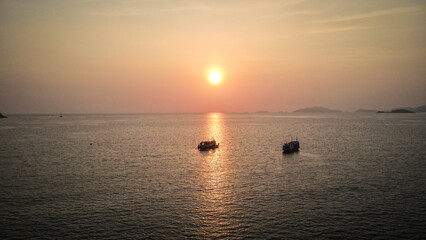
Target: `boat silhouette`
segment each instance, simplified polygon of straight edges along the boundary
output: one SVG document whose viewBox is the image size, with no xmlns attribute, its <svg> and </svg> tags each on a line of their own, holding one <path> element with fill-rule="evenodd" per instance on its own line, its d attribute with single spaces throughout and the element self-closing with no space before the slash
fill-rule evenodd
<svg viewBox="0 0 426 240">
<path fill-rule="evenodd" d="M 292 153 L 294 152 L 298 152 L 299 150 L 300 145 L 298 140 L 297 139 L 293 141 L 291 141 L 289 142 L 284 144 L 282 148 L 284 154 Z"/>
<path fill-rule="evenodd" d="M 219 146 L 220 145 L 215 143 L 217 142 L 214 140 L 210 141 L 203 141 L 199 143 L 198 148 L 201 151 L 206 151 L 212 149 L 218 148 Z"/>
</svg>

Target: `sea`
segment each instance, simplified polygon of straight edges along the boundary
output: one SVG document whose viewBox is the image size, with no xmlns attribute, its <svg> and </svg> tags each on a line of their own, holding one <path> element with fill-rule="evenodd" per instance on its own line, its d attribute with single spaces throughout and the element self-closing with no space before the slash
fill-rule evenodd
<svg viewBox="0 0 426 240">
<path fill-rule="evenodd" d="M 115 114 L 82 115 L 64 114 L 62 118 L 57 115 L 11 115 L 6 119 L 0 119 L 0 239 L 426 239 L 426 114 L 328 113 L 278 113 L 244 114 L 207 113 L 203 114 Z M 296 139 L 300 141 L 300 151 L 292 154 L 282 154 L 283 143 Z M 220 145 L 218 149 L 201 152 L 196 147 L 201 141 L 215 139 Z"/>
</svg>

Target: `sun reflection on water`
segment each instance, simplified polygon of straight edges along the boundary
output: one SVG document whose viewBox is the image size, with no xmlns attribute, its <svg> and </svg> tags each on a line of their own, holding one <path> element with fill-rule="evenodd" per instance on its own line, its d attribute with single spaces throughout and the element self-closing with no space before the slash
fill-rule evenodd
<svg viewBox="0 0 426 240">
<path fill-rule="evenodd" d="M 205 216 L 201 219 L 204 232 L 210 235 L 205 237 L 216 237 L 228 233 L 228 229 L 232 224 L 229 216 L 232 212 L 232 208 L 234 195 L 232 185 L 232 172 L 225 143 L 226 141 L 224 133 L 225 129 L 225 125 L 224 116 L 219 113 L 212 113 L 207 115 L 206 121 L 207 122 L 205 135 L 215 139 L 217 143 L 220 143 L 219 149 L 211 150 L 203 155 L 200 174 L 200 182 L 202 186 L 202 190 L 199 197 L 200 210 L 201 216 Z"/>
<path fill-rule="evenodd" d="M 210 113 L 207 118 L 208 124 L 208 130 L 206 135 L 210 138 L 216 140 L 219 144 L 222 139 L 222 130 L 223 118 L 222 114 L 218 113 Z"/>
</svg>

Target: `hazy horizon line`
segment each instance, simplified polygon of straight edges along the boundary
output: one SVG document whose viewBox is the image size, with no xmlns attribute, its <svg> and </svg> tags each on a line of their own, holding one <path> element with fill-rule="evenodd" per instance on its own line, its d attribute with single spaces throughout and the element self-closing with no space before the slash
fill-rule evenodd
<svg viewBox="0 0 426 240">
<path fill-rule="evenodd" d="M 10 116 L 27 115 L 53 116 L 68 115 L 193 115 L 216 114 L 273 114 L 341 114 L 354 113 L 359 114 L 359 113 L 363 114 L 368 113 L 377 113 L 377 111 L 390 111 L 388 110 L 375 110 L 371 112 L 344 111 L 337 110 L 339 111 L 328 112 L 314 111 L 310 112 L 282 111 L 266 111 L 244 112 L 144 112 L 122 113 L 114 112 L 106 113 L 108 112 L 98 113 L 79 113 L 75 112 L 71 113 L 6 113 L 8 114 L 2 113 L 6 117 Z M 413 112 L 416 113 L 424 113 L 422 112 Z"/>
<path fill-rule="evenodd" d="M 261 109 L 253 111 L 216 111 L 194 112 L 50 112 L 46 113 L 34 112 L 14 112 L 8 113 L 4 112 L 0 112 L 5 115 L 53 115 L 69 114 L 78 115 L 103 115 L 101 114 L 118 115 L 120 114 L 125 115 L 150 114 L 203 114 L 216 113 L 233 114 L 264 113 L 355 113 L 360 110 L 369 111 L 389 111 L 399 109 L 416 108 L 426 106 L 426 104 L 421 105 L 400 107 L 384 108 L 366 108 L 360 107 L 355 110 L 343 110 L 326 107 L 317 105 L 301 107 L 291 111 L 281 110 L 269 110 Z M 330 111 L 331 112 L 323 111 L 311 111 L 305 112 L 301 111 L 297 112 L 299 110 L 306 109 L 310 108 L 322 108 Z"/>
</svg>

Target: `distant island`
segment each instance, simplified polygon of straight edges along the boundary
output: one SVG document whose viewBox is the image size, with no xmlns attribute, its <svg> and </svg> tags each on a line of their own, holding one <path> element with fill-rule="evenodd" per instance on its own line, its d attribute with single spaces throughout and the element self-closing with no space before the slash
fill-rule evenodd
<svg viewBox="0 0 426 240">
<path fill-rule="evenodd" d="M 7 118 L 7 116 L 6 116 L 1 113 L 0 114 L 0 118 Z"/>
<path fill-rule="evenodd" d="M 422 105 L 422 106 L 417 107 L 413 109 L 413 111 L 418 112 L 426 112 L 426 105 Z"/>
<path fill-rule="evenodd" d="M 415 113 L 415 112 L 404 109 L 394 109 L 396 110 L 388 111 L 377 111 L 377 113 Z"/>
<path fill-rule="evenodd" d="M 362 109 L 362 108 L 355 111 L 355 112 L 360 113 L 400 113 L 415 113 L 426 112 L 426 105 L 421 105 L 423 106 L 413 107 L 403 107 L 395 108 L 391 110 L 378 110 L 366 109 Z"/>
<path fill-rule="evenodd" d="M 426 112 L 426 105 L 421 105 L 423 106 L 413 107 L 415 108 L 411 107 L 402 107 L 398 109 L 404 109 L 409 111 L 418 112 Z"/>
<path fill-rule="evenodd" d="M 314 107 L 310 107 L 299 109 L 293 112 L 342 112 L 339 110 L 334 110 L 323 107 L 320 107 L 316 106 Z"/>
<path fill-rule="evenodd" d="M 360 113 L 413 113 L 426 112 L 426 105 L 421 105 L 423 106 L 413 107 L 405 107 L 395 108 L 391 110 L 383 110 L 365 109 L 361 108 L 355 111 L 355 112 Z M 299 109 L 294 111 L 294 113 L 301 113 L 305 112 L 310 113 L 319 113 L 323 112 L 325 113 L 330 112 L 328 113 L 337 112 L 341 112 L 340 110 L 336 110 L 330 109 L 323 107 L 317 106 L 313 106 L 315 107 L 308 107 Z"/>
<path fill-rule="evenodd" d="M 359 109 L 354 112 L 377 112 L 377 110 L 367 109 Z"/>
<path fill-rule="evenodd" d="M 404 107 L 391 110 L 385 111 L 377 111 L 377 113 L 413 113 L 426 112 L 426 105 L 421 105 L 423 106 L 413 107 Z"/>
</svg>

